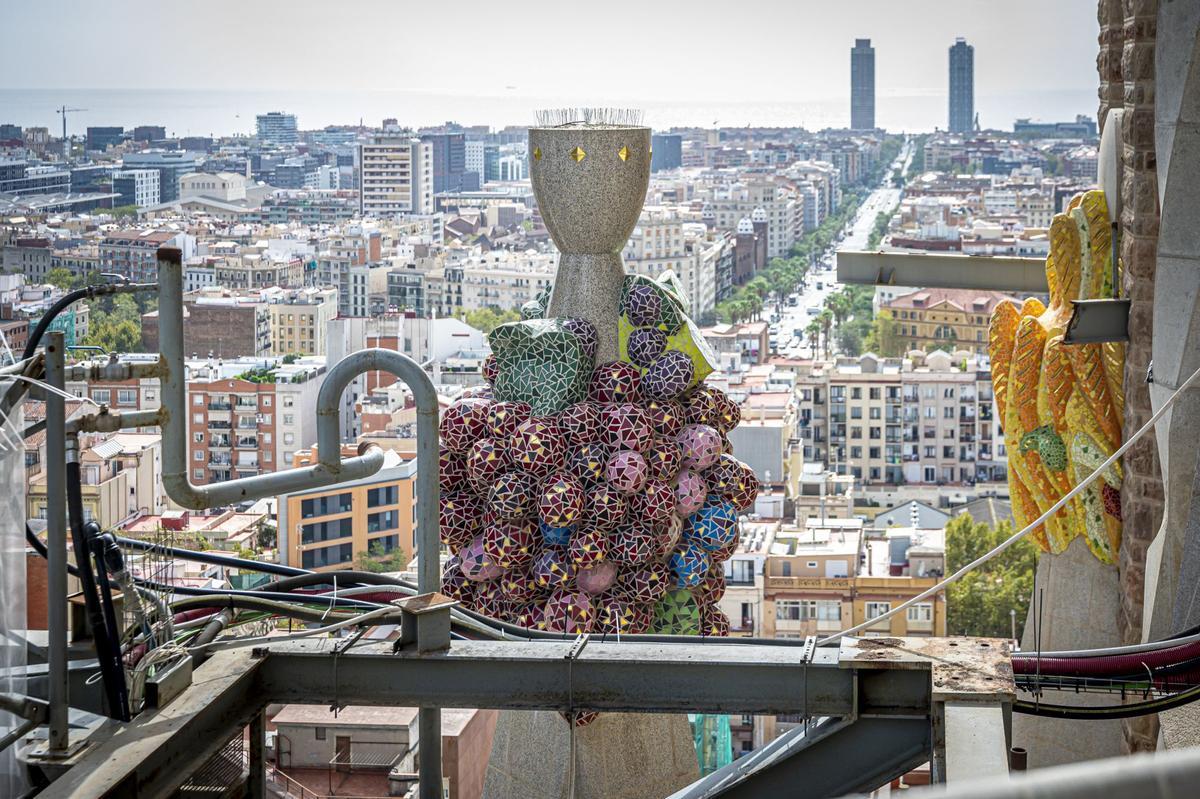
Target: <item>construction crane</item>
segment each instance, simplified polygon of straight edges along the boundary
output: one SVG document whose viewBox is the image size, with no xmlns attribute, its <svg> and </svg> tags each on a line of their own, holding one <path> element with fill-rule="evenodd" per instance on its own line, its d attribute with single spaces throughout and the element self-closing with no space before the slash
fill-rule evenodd
<svg viewBox="0 0 1200 799">
<path fill-rule="evenodd" d="M 69 160 L 69 142 L 67 136 L 67 113 L 87 111 L 89 109 L 68 107 L 64 105 L 55 111 L 62 116 L 62 135 L 63 157 L 64 161 Z"/>
</svg>

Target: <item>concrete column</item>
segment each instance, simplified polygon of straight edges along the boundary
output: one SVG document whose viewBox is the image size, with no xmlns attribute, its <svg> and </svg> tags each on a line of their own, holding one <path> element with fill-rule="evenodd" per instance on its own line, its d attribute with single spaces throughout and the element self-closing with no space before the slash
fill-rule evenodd
<svg viewBox="0 0 1200 799">
<path fill-rule="evenodd" d="M 266 766 L 265 747 L 265 712 L 261 711 L 251 721 L 249 728 L 249 746 L 247 792 L 249 799 L 267 799 L 265 770 Z"/>
</svg>

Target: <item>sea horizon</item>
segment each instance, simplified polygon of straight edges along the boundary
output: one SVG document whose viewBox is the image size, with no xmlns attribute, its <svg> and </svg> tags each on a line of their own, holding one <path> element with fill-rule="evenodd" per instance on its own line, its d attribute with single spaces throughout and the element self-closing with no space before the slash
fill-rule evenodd
<svg viewBox="0 0 1200 799">
<path fill-rule="evenodd" d="M 333 125 L 379 126 L 384 118 L 396 118 L 400 124 L 417 128 L 453 121 L 466 126 L 486 125 L 494 129 L 532 125 L 537 108 L 592 105 L 642 108 L 645 124 L 658 130 L 674 127 L 800 127 L 812 130 L 847 127 L 849 119 L 849 96 L 798 100 L 706 101 L 544 97 L 521 94 L 466 94 L 443 91 L 372 89 L 343 91 L 325 90 L 305 91 L 273 89 L 0 89 L 0 122 L 30 127 L 43 126 L 58 134 L 63 124 L 56 110 L 63 105 L 79 109 L 68 114 L 68 134 L 81 135 L 87 126 L 163 125 L 169 136 L 228 136 L 254 133 L 255 115 L 275 110 L 296 114 L 300 129 L 318 129 Z M 1078 113 L 1095 117 L 1097 102 L 1095 89 L 1052 89 L 1010 94 L 978 95 L 977 110 L 982 128 L 1009 130 L 1018 117 L 1050 121 L 1072 121 Z M 927 132 L 946 127 L 947 101 L 944 90 L 919 89 L 876 95 L 876 123 L 890 132 Z"/>
</svg>

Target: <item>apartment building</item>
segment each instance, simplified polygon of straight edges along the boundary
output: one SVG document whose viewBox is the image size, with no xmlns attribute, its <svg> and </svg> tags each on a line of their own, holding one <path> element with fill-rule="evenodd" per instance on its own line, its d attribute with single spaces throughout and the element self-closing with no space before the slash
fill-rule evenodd
<svg viewBox="0 0 1200 799">
<path fill-rule="evenodd" d="M 698 187 L 698 193 L 707 194 L 703 199 L 709 204 L 714 223 L 719 230 L 734 230 L 742 219 L 752 219 L 756 210 L 760 210 L 760 215 L 767 225 L 767 258 L 786 257 L 792 246 L 804 235 L 804 218 L 803 197 L 789 189 L 770 181 L 756 179 L 743 183 L 721 184 L 711 187 Z"/>
<path fill-rule="evenodd" d="M 367 316 L 372 310 L 372 297 L 381 305 L 386 305 L 387 283 L 390 265 L 383 262 L 383 234 L 378 228 L 356 224 L 347 227 L 339 235 L 322 240 L 317 244 L 316 269 L 317 286 L 334 286 L 338 292 L 338 313 L 343 316 Z"/>
<path fill-rule="evenodd" d="M 359 145 L 357 152 L 360 197 L 359 210 L 362 216 L 386 217 L 401 214 L 417 214 L 430 213 L 434 210 L 433 147 L 431 143 L 403 134 L 386 134 L 373 137 L 370 141 Z"/>
<path fill-rule="evenodd" d="M 1010 298 L 998 292 L 957 289 L 934 288 L 924 289 L 898 297 L 882 305 L 892 313 L 897 334 L 904 350 L 964 349 L 978 354 L 986 354 L 991 313 L 1000 302 Z"/>
<path fill-rule="evenodd" d="M 338 315 L 338 293 L 336 288 L 326 287 L 267 292 L 265 296 L 270 319 L 271 351 L 278 354 L 327 355 L 327 323 Z"/>
<path fill-rule="evenodd" d="M 325 371 L 324 358 L 301 358 L 290 364 L 252 359 L 228 361 L 192 361 L 187 364 L 188 422 L 190 478 L 195 484 L 204 484 L 277 471 L 291 463 L 293 454 L 316 436 L 316 399 Z"/>
<path fill-rule="evenodd" d="M 447 282 L 457 279 L 461 285 L 462 310 L 475 310 L 485 308 L 512 309 L 534 299 L 552 283 L 556 271 L 555 258 L 546 253 L 493 251 L 474 254 L 447 266 L 444 274 Z"/>
<path fill-rule="evenodd" d="M 927 355 L 915 354 L 906 359 L 881 359 L 869 354 L 852 359 L 809 365 L 797 375 L 798 436 L 805 463 L 819 464 L 837 474 L 849 476 L 863 485 L 938 484 L 968 484 L 1004 480 L 1007 468 L 1007 453 L 995 411 L 989 368 L 983 359 L 961 352 L 936 351 Z"/>
<path fill-rule="evenodd" d="M 281 560 L 288 565 L 321 571 L 353 568 L 356 558 L 373 550 L 386 554 L 400 548 L 410 559 L 415 552 L 414 497 L 416 466 L 415 458 L 405 459 L 389 449 L 385 454 L 384 468 L 365 479 L 340 484 L 332 489 L 321 489 L 282 495 L 278 499 L 278 531 Z M 316 461 L 315 448 L 296 452 L 291 463 L 297 467 Z M 345 447 L 344 457 L 355 454 L 354 447 Z"/>
<path fill-rule="evenodd" d="M 115 202 L 120 205 L 133 205 L 140 209 L 160 203 L 160 174 L 157 170 L 149 169 L 119 170 L 113 174 L 112 190 L 120 196 Z"/>
<path fill-rule="evenodd" d="M 80 453 L 81 489 L 85 521 L 95 521 L 105 530 L 139 513 L 162 513 L 166 506 L 167 498 L 162 482 L 161 436 L 157 433 L 123 433 L 106 436 L 94 436 L 90 442 L 84 441 Z M 26 505 L 29 518 L 45 519 L 48 500 L 45 470 L 40 470 L 29 478 L 26 489 Z"/>
</svg>

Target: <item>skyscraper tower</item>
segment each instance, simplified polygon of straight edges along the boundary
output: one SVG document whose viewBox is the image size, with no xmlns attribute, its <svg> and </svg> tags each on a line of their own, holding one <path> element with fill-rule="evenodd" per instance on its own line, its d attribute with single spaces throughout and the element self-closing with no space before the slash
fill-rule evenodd
<svg viewBox="0 0 1200 799">
<path fill-rule="evenodd" d="M 855 44 L 851 51 L 851 128 L 857 130 L 869 130 L 875 128 L 875 52 L 869 39 L 856 39 Z"/>
<path fill-rule="evenodd" d="M 975 115 L 973 85 L 973 62 L 974 48 L 960 36 L 949 50 L 949 132 L 969 132 L 974 129 Z"/>
</svg>

